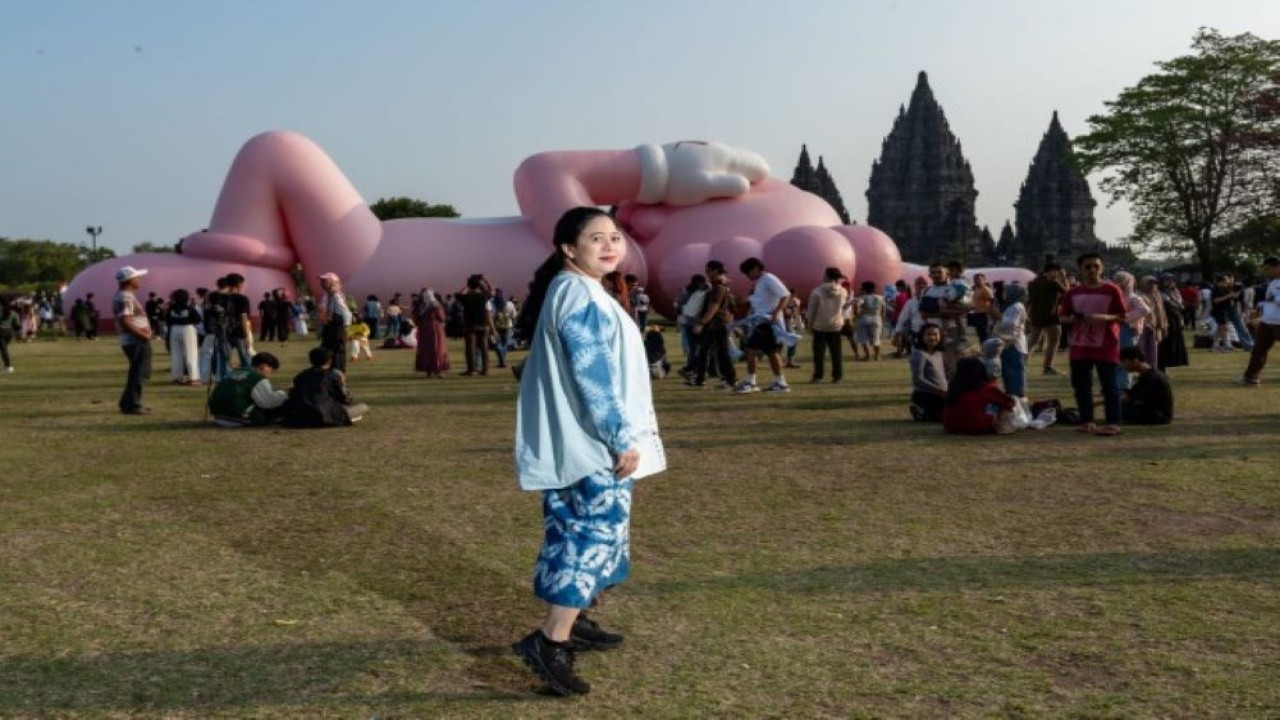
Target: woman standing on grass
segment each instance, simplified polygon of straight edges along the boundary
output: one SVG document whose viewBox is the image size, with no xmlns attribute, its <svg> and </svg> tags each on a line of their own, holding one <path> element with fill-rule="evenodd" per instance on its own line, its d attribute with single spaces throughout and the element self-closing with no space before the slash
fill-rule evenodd
<svg viewBox="0 0 1280 720">
<path fill-rule="evenodd" d="M 425 378 L 439 378 L 450 369 L 446 334 L 445 330 L 446 316 L 444 305 L 440 298 L 433 289 L 423 288 L 413 318 L 417 326 L 417 344 L 415 360 L 415 371 L 425 373 Z"/>
<path fill-rule="evenodd" d="M 516 425 L 515 459 L 521 489 L 541 491 L 545 533 L 533 577 L 534 595 L 551 605 L 542 626 L 512 647 L 555 695 L 586 694 L 591 687 L 574 672 L 575 650 L 615 648 L 624 637 L 601 629 L 583 613 L 603 590 L 629 576 L 629 529 L 632 481 L 665 470 L 665 456 L 658 433 L 642 336 L 624 308 L 603 287 L 600 279 L 615 271 L 627 254 L 626 240 L 612 219 L 598 208 L 580 207 L 567 211 L 556 223 L 553 255 L 536 271 L 519 323 L 520 335 L 530 339 L 530 351 L 521 376 Z"/>
</svg>

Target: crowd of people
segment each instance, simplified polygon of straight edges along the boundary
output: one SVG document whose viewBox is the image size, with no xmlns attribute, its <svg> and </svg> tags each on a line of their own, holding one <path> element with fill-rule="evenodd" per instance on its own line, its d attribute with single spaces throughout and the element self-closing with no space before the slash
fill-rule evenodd
<svg viewBox="0 0 1280 720">
<path fill-rule="evenodd" d="M 316 277 L 324 292 L 313 301 L 294 298 L 284 287 L 266 291 L 257 306 L 257 331 L 243 277 L 233 272 L 206 288 L 138 299 L 147 270 L 121 267 L 111 309 L 129 373 L 118 406 L 126 414 L 149 414 L 142 398 L 154 342 L 165 339 L 174 383 L 208 386 L 206 405 L 216 425 L 326 427 L 358 423 L 370 409 L 354 400 L 347 383 L 347 363 L 374 360 L 374 347 L 415 349 L 414 369 L 434 379 L 450 371 L 449 339 L 462 340 L 466 377 L 510 366 L 519 380 L 515 448 L 517 478 L 522 489 L 541 492 L 543 542 L 533 568 L 533 591 L 548 607 L 542 624 L 512 648 L 555 695 L 587 694 L 591 687 L 575 670 L 576 652 L 616 648 L 626 640 L 588 615 L 605 590 L 628 578 L 632 482 L 665 469 L 666 460 L 654 410 L 651 383 L 666 376 L 670 361 L 647 294 L 637 278 L 618 272 L 627 250 L 625 239 L 608 213 L 585 207 L 567 211 L 555 227 L 554 252 L 536 272 L 523 304 L 475 273 L 448 296 L 423 287 L 404 306 L 398 293 L 385 304 L 372 294 L 359 303 L 346 298 L 340 277 L 329 271 Z M 961 263 L 931 265 L 927 276 L 881 288 L 871 282 L 854 283 L 834 266 L 815 274 L 815 286 L 804 296 L 784 284 L 759 258 L 748 258 L 732 269 L 710 259 L 670 307 L 685 357 L 679 374 L 690 389 L 717 387 L 738 394 L 790 392 L 786 370 L 800 368 L 795 352 L 807 332 L 812 344 L 811 383 L 846 381 L 845 343 L 855 363 L 906 357 L 911 389 L 906 405 L 909 416 L 956 434 L 1006 434 L 1050 424 L 1055 417 L 1099 437 L 1119 435 L 1123 424 L 1165 425 L 1174 421 L 1174 392 L 1165 369 L 1188 364 L 1185 328 L 1201 329 L 1213 351 L 1251 350 L 1240 385 L 1255 387 L 1280 329 L 1280 258 L 1267 258 L 1261 267 L 1267 281 L 1260 293 L 1221 275 L 1208 288 L 1181 286 L 1170 276 L 1135 277 L 1124 271 L 1106 274 L 1102 257 L 1085 253 L 1070 272 L 1051 262 L 1029 283 L 988 283 L 980 273 L 967 280 Z M 1074 408 L 1055 398 L 1028 398 L 1027 373 L 1036 355 L 1045 375 L 1059 375 L 1060 350 L 1067 356 Z M 317 343 L 287 390 L 272 384 L 282 361 L 257 345 L 310 337 Z M 0 321 L 6 367 L 9 343 L 22 329 L 21 315 L 6 301 Z M 747 297 L 734 296 L 731 271 L 751 282 Z M 87 331 L 92 297 L 75 302 Z M 762 359 L 772 379 L 763 388 L 758 376 Z M 521 363 L 508 362 L 512 349 L 528 350 Z"/>
</svg>

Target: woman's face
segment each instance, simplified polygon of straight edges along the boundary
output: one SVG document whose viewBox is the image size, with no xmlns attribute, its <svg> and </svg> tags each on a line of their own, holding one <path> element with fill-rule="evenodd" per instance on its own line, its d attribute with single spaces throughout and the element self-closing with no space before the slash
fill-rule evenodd
<svg viewBox="0 0 1280 720">
<path fill-rule="evenodd" d="M 926 349 L 931 349 L 939 345 L 941 341 L 941 330 L 936 327 L 931 327 L 924 330 L 922 334 L 922 341 Z"/>
<path fill-rule="evenodd" d="M 561 246 L 571 269 L 598 280 L 607 274 L 615 271 L 626 256 L 627 248 L 626 240 L 610 217 L 601 216 L 592 219 L 584 227 L 574 244 Z"/>
</svg>

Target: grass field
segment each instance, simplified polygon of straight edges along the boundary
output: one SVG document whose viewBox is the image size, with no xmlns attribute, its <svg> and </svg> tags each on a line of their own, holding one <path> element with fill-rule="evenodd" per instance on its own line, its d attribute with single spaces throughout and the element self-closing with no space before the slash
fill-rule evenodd
<svg viewBox="0 0 1280 720">
<path fill-rule="evenodd" d="M 126 362 L 109 338 L 97 343 L 58 340 L 13 347 L 17 373 L 0 378 L 0 717 L 349 718 L 488 717 L 1279 717 L 1280 713 L 1280 397 L 1273 386 L 1235 388 L 1246 357 L 1193 351 L 1193 367 L 1173 371 L 1180 419 L 1170 428 L 1130 428 L 1122 438 L 1085 437 L 1062 427 L 1010 437 L 955 438 L 905 419 L 905 361 L 855 364 L 842 385 L 808 385 L 807 369 L 791 371 L 794 393 L 736 396 L 659 381 L 655 394 L 671 469 L 636 485 L 632 579 L 608 597 L 596 617 L 629 637 L 621 650 L 580 656 L 580 671 L 595 687 L 587 698 L 542 698 L 508 645 L 535 626 L 543 611 L 528 587 L 541 530 L 538 496 L 517 490 L 511 464 L 515 384 L 510 374 L 428 381 L 413 374 L 411 351 L 387 351 L 351 369 L 351 387 L 373 412 L 357 427 L 321 431 L 219 430 L 202 423 L 203 390 L 167 385 L 167 358 L 159 358 L 146 397 L 155 414 L 128 418 L 115 411 Z M 1031 374 L 1031 395 L 1071 400 L 1067 379 Z M 307 344 L 281 348 L 283 384 L 301 367 Z"/>
</svg>

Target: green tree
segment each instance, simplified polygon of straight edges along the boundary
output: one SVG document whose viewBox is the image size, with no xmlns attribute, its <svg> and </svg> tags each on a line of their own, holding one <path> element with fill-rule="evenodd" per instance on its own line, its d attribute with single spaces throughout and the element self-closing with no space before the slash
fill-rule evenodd
<svg viewBox="0 0 1280 720">
<path fill-rule="evenodd" d="M 31 285 L 56 285 L 69 280 L 85 266 L 88 249 L 81 246 L 44 240 L 0 238 L 0 284 L 8 286 Z"/>
<path fill-rule="evenodd" d="M 1200 29 L 1191 45 L 1194 53 L 1156 64 L 1159 69 L 1105 104 L 1108 112 L 1088 118 L 1090 132 L 1073 141 L 1078 162 L 1087 171 L 1110 171 L 1100 186 L 1116 201 L 1129 201 L 1136 221 L 1130 244 L 1166 252 L 1193 252 L 1204 273 L 1211 273 L 1217 256 L 1216 245 L 1222 237 L 1246 225 L 1251 219 L 1276 211 L 1275 175 L 1280 159 L 1280 42 L 1264 40 L 1248 33 L 1227 37 L 1212 29 Z"/>
<path fill-rule="evenodd" d="M 430 204 L 425 201 L 406 197 L 393 197 L 391 198 L 381 198 L 370 206 L 371 211 L 381 220 L 385 221 L 394 219 L 420 217 L 456 218 L 461 216 L 452 205 L 444 204 Z"/>
</svg>

